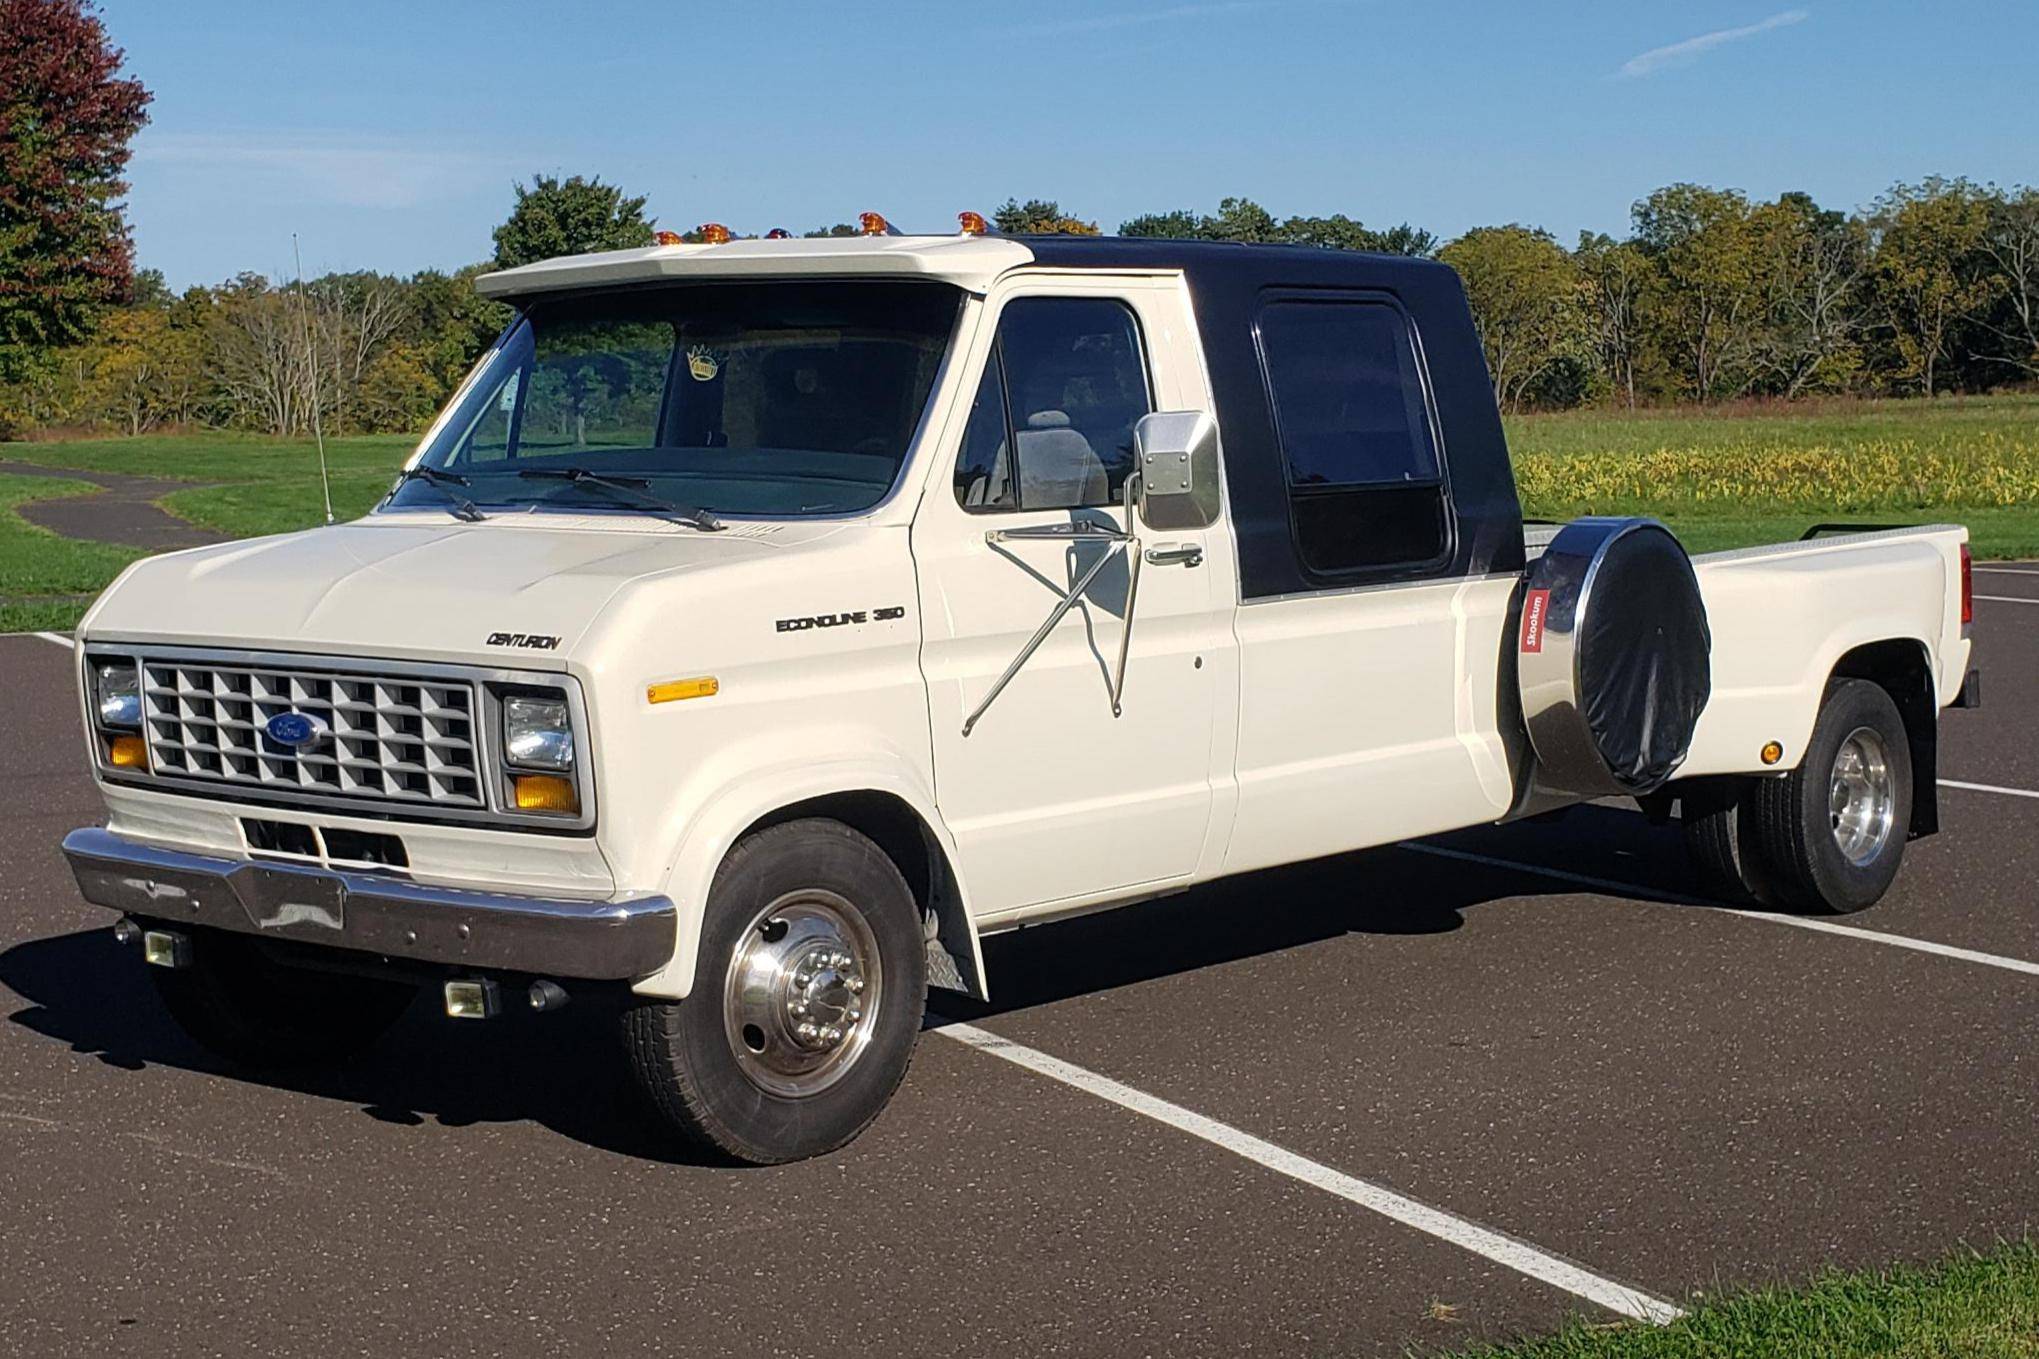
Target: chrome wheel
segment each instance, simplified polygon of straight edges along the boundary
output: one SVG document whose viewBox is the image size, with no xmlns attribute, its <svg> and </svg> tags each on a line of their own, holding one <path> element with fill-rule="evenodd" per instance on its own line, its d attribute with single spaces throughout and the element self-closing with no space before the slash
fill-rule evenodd
<svg viewBox="0 0 2039 1359">
<path fill-rule="evenodd" d="M 867 1048 L 884 986 L 877 940 L 863 914 L 834 892 L 812 890 L 786 894 L 758 913 L 740 937 L 726 973 L 723 1009 L 725 1033 L 740 1070 L 753 1084 L 775 1095 L 796 1098 L 816 1094 L 843 1078 Z"/>
<path fill-rule="evenodd" d="M 1831 775 L 1829 807 L 1833 836 L 1843 856 L 1858 868 L 1877 860 L 1894 831 L 1897 788 L 1883 736 L 1866 725 L 1852 730 L 1837 749 Z"/>
</svg>

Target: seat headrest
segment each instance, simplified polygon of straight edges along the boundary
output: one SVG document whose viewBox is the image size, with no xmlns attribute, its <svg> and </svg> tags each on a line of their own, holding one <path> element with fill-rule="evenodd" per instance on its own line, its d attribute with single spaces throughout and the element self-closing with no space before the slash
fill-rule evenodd
<svg viewBox="0 0 2039 1359">
<path fill-rule="evenodd" d="M 1027 427 L 1033 429 L 1067 428 L 1071 423 L 1070 417 L 1062 410 L 1043 410 L 1030 414 L 1027 418 Z"/>
</svg>

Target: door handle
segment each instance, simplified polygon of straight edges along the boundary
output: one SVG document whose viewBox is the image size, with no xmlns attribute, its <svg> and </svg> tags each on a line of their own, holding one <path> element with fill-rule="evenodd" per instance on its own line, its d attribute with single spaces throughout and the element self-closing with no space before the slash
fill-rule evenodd
<svg viewBox="0 0 2039 1359">
<path fill-rule="evenodd" d="M 1178 564 L 1194 568 L 1201 564 L 1204 555 L 1202 545 L 1191 543 L 1160 544 L 1145 551 L 1145 562 L 1156 566 Z"/>
</svg>

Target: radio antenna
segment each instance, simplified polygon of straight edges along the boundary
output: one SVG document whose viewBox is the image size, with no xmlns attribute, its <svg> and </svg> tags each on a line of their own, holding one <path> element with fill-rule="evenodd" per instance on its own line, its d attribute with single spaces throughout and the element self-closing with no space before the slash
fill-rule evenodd
<svg viewBox="0 0 2039 1359">
<path fill-rule="evenodd" d="M 318 360 L 309 308 L 308 295 L 305 288 L 298 233 L 292 232 L 293 252 L 307 360 L 310 366 L 311 404 L 311 421 L 318 453 L 326 524 L 331 525 L 336 521 L 331 499 L 330 482 L 322 434 Z"/>
</svg>

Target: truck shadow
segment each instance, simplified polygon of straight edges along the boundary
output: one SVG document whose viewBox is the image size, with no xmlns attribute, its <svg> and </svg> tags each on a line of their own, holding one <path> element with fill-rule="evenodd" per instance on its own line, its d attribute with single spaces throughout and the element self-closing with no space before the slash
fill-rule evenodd
<svg viewBox="0 0 2039 1359">
<path fill-rule="evenodd" d="M 228 1065 L 191 1043 L 160 1008 L 139 961 L 104 929 L 31 940 L 0 953 L 0 984 L 29 1003 L 9 1016 L 12 1023 L 123 1070 L 159 1065 L 351 1103 L 369 1117 L 397 1126 L 532 1122 L 598 1150 L 672 1164 L 719 1165 L 676 1144 L 637 1099 L 616 1038 L 617 1002 L 589 996 L 548 1017 L 516 1011 L 488 1024 L 450 1024 L 423 997 L 374 1049 L 348 1065 L 305 1071 L 255 1071 Z M 945 991 L 932 994 L 930 1024 L 987 1017 L 1334 940 L 1345 935 L 1441 935 L 1460 929 L 1468 911 L 1517 898 L 1581 891 L 1580 887 L 1494 862 L 1506 859 L 1570 864 L 1592 852 L 1619 871 L 1622 856 L 1647 854 L 1658 881 L 1632 871 L 1639 898 L 1661 901 L 1681 870 L 1663 858 L 1664 834 L 1631 813 L 1581 807 L 1556 820 L 1483 830 L 1447 840 L 1490 859 L 1474 864 L 1391 847 L 1249 874 L 1139 905 L 993 937 L 984 944 L 995 997 L 989 1006 Z"/>
<path fill-rule="evenodd" d="M 1462 928 L 1467 912 L 1494 902 L 1593 890 L 1513 865 L 1545 863 L 1633 884 L 1636 899 L 1706 907 L 1691 891 L 1677 832 L 1654 826 L 1631 810 L 1586 805 L 1530 821 L 1443 837 L 1432 854 L 1392 846 L 1281 867 L 1223 880 L 1169 897 L 1046 926 L 1009 932 L 983 941 L 993 998 L 989 1005 L 948 992 L 931 993 L 930 1008 L 949 1019 L 983 1018 L 1321 942 L 1349 934 L 1396 935 L 1443 934 Z M 1443 854 L 1476 854 L 1478 863 Z"/>
<path fill-rule="evenodd" d="M 630 1085 L 616 1036 L 617 1008 L 598 999 L 579 1000 L 555 1016 L 513 1012 L 487 1024 L 457 1025 L 438 1016 L 424 996 L 371 1051 L 342 1066 L 287 1071 L 255 1070 L 227 1064 L 190 1041 L 162 1009 L 135 954 L 112 941 L 110 930 L 96 930 L 34 940 L 0 953 L 0 984 L 30 1003 L 9 1016 L 11 1022 L 118 1068 L 137 1071 L 151 1064 L 278 1088 L 355 1105 L 367 1116 L 392 1125 L 458 1127 L 529 1120 L 591 1147 L 630 1157 L 681 1164 L 720 1164 L 691 1154 L 662 1131 Z"/>
</svg>

